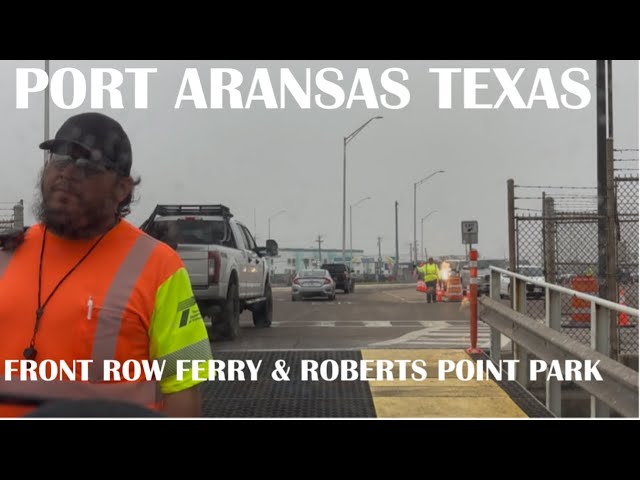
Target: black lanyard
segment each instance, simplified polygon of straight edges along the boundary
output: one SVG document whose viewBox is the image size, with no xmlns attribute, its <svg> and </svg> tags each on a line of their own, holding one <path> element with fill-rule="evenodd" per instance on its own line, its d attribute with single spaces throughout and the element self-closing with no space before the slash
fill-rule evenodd
<svg viewBox="0 0 640 480">
<path fill-rule="evenodd" d="M 47 297 L 43 304 L 41 301 L 42 275 L 43 263 L 43 259 L 45 248 L 47 232 L 47 228 L 45 227 L 43 235 L 39 264 L 38 281 L 38 306 L 35 313 L 35 321 L 33 334 L 29 346 L 23 352 L 24 358 L 31 360 L 35 360 L 37 353 L 35 346 L 35 341 L 41 318 L 48 303 L 61 285 L 80 265 L 97 246 L 110 230 L 110 229 L 103 233 L 83 256 L 62 278 Z"/>
</svg>

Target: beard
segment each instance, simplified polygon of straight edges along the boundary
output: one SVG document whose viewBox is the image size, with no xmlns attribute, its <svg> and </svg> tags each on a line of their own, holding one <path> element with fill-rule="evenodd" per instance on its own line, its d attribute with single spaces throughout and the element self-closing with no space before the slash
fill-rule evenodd
<svg viewBox="0 0 640 480">
<path fill-rule="evenodd" d="M 33 214 L 38 221 L 45 225 L 48 230 L 61 237 L 71 239 L 82 239 L 91 238 L 103 232 L 106 225 L 111 226 L 115 218 L 114 213 L 105 199 L 89 200 L 71 185 L 65 185 L 65 189 L 70 190 L 69 195 L 76 197 L 75 202 L 59 202 L 59 206 L 54 206 L 49 203 L 47 198 L 52 192 L 47 195 L 43 194 L 42 171 L 39 180 L 39 188 L 36 193 L 33 205 Z"/>
</svg>

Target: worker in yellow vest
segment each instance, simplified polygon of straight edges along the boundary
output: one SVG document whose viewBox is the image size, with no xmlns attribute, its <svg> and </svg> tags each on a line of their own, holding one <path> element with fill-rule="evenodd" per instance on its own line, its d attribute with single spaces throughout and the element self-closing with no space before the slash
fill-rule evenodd
<svg viewBox="0 0 640 480">
<path fill-rule="evenodd" d="M 417 267 L 416 270 L 420 276 L 422 275 L 427 288 L 427 303 L 437 303 L 436 290 L 436 285 L 441 279 L 441 275 L 438 266 L 434 262 L 433 258 L 430 257 L 427 264 L 423 264 Z"/>
</svg>

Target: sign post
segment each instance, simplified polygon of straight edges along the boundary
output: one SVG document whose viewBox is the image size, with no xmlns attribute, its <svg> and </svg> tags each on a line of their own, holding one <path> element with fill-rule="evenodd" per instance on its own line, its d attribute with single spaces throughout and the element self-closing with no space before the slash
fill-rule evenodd
<svg viewBox="0 0 640 480">
<path fill-rule="evenodd" d="M 470 337 L 471 346 L 465 351 L 470 354 L 476 354 L 483 353 L 481 349 L 477 348 L 478 325 L 477 312 L 477 286 L 478 282 L 477 275 L 477 264 L 478 254 L 477 250 L 470 249 L 469 254 L 470 277 L 469 284 Z"/>
<path fill-rule="evenodd" d="M 478 243 L 478 221 L 461 221 L 462 243 L 468 246 L 468 253 L 469 269 L 470 273 L 469 278 L 468 292 L 470 317 L 470 336 L 471 346 L 465 351 L 470 354 L 476 353 L 482 353 L 481 349 L 477 348 L 477 337 L 478 333 L 477 316 L 477 286 L 478 282 L 477 275 L 477 264 L 478 254 L 477 250 L 473 249 L 473 245 Z"/>
</svg>

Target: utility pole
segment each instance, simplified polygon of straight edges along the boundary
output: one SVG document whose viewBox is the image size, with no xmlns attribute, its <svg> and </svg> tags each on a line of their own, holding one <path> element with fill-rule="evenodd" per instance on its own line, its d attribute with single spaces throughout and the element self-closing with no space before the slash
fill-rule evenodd
<svg viewBox="0 0 640 480">
<path fill-rule="evenodd" d="M 598 242 L 598 262 L 597 275 L 599 286 L 599 296 L 607 299 L 607 270 L 608 240 L 607 181 L 607 145 L 606 66 L 605 60 L 596 60 L 596 124 L 597 182 Z M 594 349 L 608 357 L 615 353 L 612 349 L 611 341 L 617 329 L 616 325 L 611 326 L 609 322 L 597 321 L 596 326 L 592 334 L 591 344 Z M 592 396 L 591 401 L 591 417 L 608 417 L 610 413 L 609 407 Z M 596 318 L 592 318 L 592 322 L 596 322 Z"/>
<path fill-rule="evenodd" d="M 608 137 L 613 139 L 613 126 L 612 93 L 612 60 L 607 60 L 607 78 L 608 100 Z"/>
<path fill-rule="evenodd" d="M 606 152 L 607 156 L 606 165 L 607 233 L 607 271 L 606 282 L 607 294 L 605 298 L 613 302 L 617 303 L 619 299 L 617 278 L 618 250 L 616 234 L 616 217 L 617 201 L 615 191 L 614 152 L 612 101 L 612 61 L 607 59 L 607 78 L 608 134 L 606 142 Z M 609 324 L 610 336 L 609 341 L 610 357 L 617 361 L 619 354 L 619 332 L 617 326 L 617 315 L 615 311 L 609 311 Z"/>
<path fill-rule="evenodd" d="M 323 240 L 321 235 L 318 235 L 316 242 L 318 243 L 319 261 L 318 267 L 323 264 L 322 259 L 321 252 L 322 252 L 321 248 L 321 244 L 322 244 L 324 240 Z"/>
<path fill-rule="evenodd" d="M 399 265 L 399 248 L 398 225 L 398 201 L 395 201 L 395 253 L 394 274 L 394 278 L 397 282 L 398 279 Z"/>
<path fill-rule="evenodd" d="M 606 143 L 606 105 L 605 60 L 597 60 L 596 84 L 597 88 L 597 158 L 597 197 L 598 219 L 598 278 L 600 282 L 600 289 L 599 294 L 601 298 L 606 298 L 606 293 L 605 284 L 601 282 L 606 276 L 607 264 L 606 260 L 607 250 L 607 200 L 606 196 L 607 192 L 606 183 L 607 176 L 606 165 L 607 152 Z"/>
<path fill-rule="evenodd" d="M 516 272 L 517 263 L 516 258 L 516 243 L 515 220 L 515 185 L 513 179 L 508 179 L 507 183 L 508 203 L 508 225 L 509 247 L 509 268 L 512 272 Z M 468 259 L 467 247 L 465 245 L 465 255 Z M 512 286 L 514 286 L 513 277 L 510 281 Z M 515 293 L 515 288 L 512 289 Z"/>
<path fill-rule="evenodd" d="M 378 263 L 377 274 L 377 280 L 380 281 L 381 272 L 382 268 L 381 247 L 381 238 L 383 237 L 378 236 L 377 238 L 378 252 L 379 253 L 378 260 L 377 265 Z"/>
</svg>

